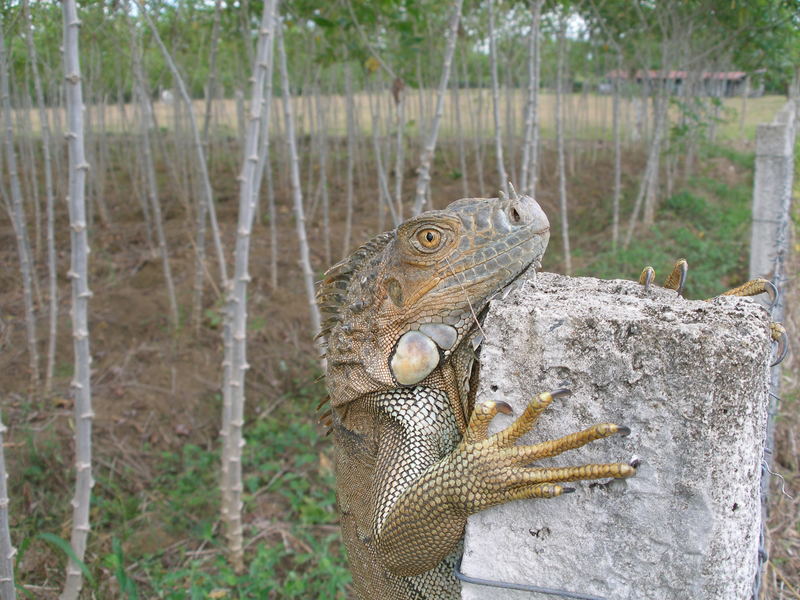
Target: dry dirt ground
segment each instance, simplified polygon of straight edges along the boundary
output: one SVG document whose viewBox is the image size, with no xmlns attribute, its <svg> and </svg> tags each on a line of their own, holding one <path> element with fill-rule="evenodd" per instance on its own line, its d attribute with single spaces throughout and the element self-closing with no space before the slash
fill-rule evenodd
<svg viewBox="0 0 800 600">
<path fill-rule="evenodd" d="M 212 449 L 218 445 L 221 333 L 219 329 L 221 300 L 210 283 L 206 286 L 203 324 L 197 333 L 189 323 L 194 266 L 193 228 L 163 161 L 158 167 L 171 261 L 183 322 L 177 332 L 170 329 L 160 258 L 148 247 L 145 227 L 131 180 L 129 140 L 117 139 L 108 158 L 112 174 L 106 182 L 110 221 L 102 224 L 96 216 L 91 235 L 91 344 L 93 357 L 94 455 L 98 464 L 113 471 L 124 465 L 135 478 L 126 485 L 145 492 L 154 475 L 154 461 L 161 450 L 176 450 L 188 442 Z M 0 391 L 3 421 L 9 428 L 5 446 L 12 479 L 25 467 L 25 444 L 54 447 L 48 473 L 49 489 L 61 492 L 46 496 L 25 482 L 14 484 L 16 507 L 29 515 L 43 510 L 42 502 L 59 501 L 66 505 L 71 494 L 72 407 L 68 389 L 72 366 L 67 272 L 69 257 L 65 206 L 59 202 L 57 230 L 60 322 L 56 374 L 52 394 L 30 393 L 22 298 L 14 235 L 8 219 L 0 219 Z M 266 414 L 319 376 L 309 332 L 308 307 L 296 258 L 297 247 L 285 170 L 276 169 L 276 195 L 278 207 L 278 288 L 270 288 L 270 242 L 263 218 L 252 236 L 250 310 L 248 396 L 259 400 L 249 405 L 250 414 Z M 607 214 L 613 173 L 609 145 L 586 146 L 569 180 L 573 223 L 584 222 L 585 239 L 573 242 L 589 256 L 598 249 L 596 240 L 607 236 L 606 219 L 593 216 Z M 788 492 L 794 497 L 773 493 L 772 544 L 773 567 L 768 576 L 777 591 L 783 582 L 784 598 L 799 598 L 798 491 Z M 775 460 L 786 477 L 786 489 L 799 490 L 796 391 L 786 394 L 791 415 L 780 422 Z M 220 159 L 214 166 L 213 177 L 225 247 L 232 250 L 237 203 L 235 166 Z M 375 176 L 364 168 L 359 176 L 352 239 L 356 245 L 378 232 Z M 453 176 L 459 157 L 452 147 L 437 162 L 433 184 L 433 207 L 441 207 L 462 195 L 462 182 Z M 331 171 L 331 239 L 335 260 L 342 253 L 345 185 L 342 153 Z M 553 245 L 559 243 L 554 152 L 546 151 L 539 199 L 554 225 Z M 28 551 L 17 572 L 31 582 L 59 582 L 62 574 L 41 555 Z M 326 268 L 320 210 L 315 211 L 309 225 L 313 264 L 318 275 Z M 153 519 L 143 526 L 138 544 L 142 552 L 175 543 Z M 46 269 L 40 260 L 38 274 L 41 282 L 40 343 L 46 329 Z M 637 154 L 626 156 L 625 179 L 631 182 L 642 169 L 643 158 Z M 414 173 L 409 169 L 405 176 L 407 198 L 413 196 Z M 472 195 L 478 195 L 478 182 L 473 172 L 469 179 Z M 544 269 L 559 272 L 560 264 L 545 260 Z M 59 533 L 68 538 L 68 517 Z M 33 432 L 29 440 L 17 433 L 23 429 Z M 490 166 L 485 175 L 486 182 L 495 180 Z M 39 351 L 43 361 L 47 349 L 42 341 Z M 12 526 L 25 516 L 12 514 Z M 208 268 L 212 279 L 216 272 L 212 263 Z"/>
</svg>

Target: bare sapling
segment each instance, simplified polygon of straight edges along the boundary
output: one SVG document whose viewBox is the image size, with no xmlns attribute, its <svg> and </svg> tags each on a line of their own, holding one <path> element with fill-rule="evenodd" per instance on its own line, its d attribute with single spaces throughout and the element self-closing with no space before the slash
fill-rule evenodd
<svg viewBox="0 0 800 600">
<path fill-rule="evenodd" d="M 473 102 L 470 103 L 474 107 L 470 111 L 475 149 L 475 172 L 477 173 L 480 196 L 485 198 L 486 194 L 483 173 L 484 173 L 482 136 L 483 126 L 482 120 L 483 114 L 483 81 L 480 75 L 477 78 L 479 82 L 478 86 L 474 91 Z M 466 60 L 464 60 L 465 67 L 465 74 L 468 73 L 466 66 Z"/>
<path fill-rule="evenodd" d="M 745 124 L 747 115 L 748 101 L 751 91 L 751 76 L 746 73 L 744 80 L 744 88 L 742 94 L 742 98 L 739 119 L 739 135 L 743 140 L 745 137 Z"/>
<path fill-rule="evenodd" d="M 14 558 L 16 551 L 11 542 L 9 522 L 9 500 L 7 486 L 8 475 L 6 469 L 3 441 L 7 429 L 0 419 L 0 597 L 4 600 L 15 600 L 16 594 L 14 579 Z"/>
<path fill-rule="evenodd" d="M 391 215 L 394 228 L 399 225 L 400 221 L 389 191 L 386 173 L 383 165 L 382 154 L 379 137 L 380 128 L 377 101 L 372 92 L 368 93 L 371 118 L 371 134 L 375 164 L 378 176 L 379 186 L 379 216 L 378 231 L 384 231 L 383 216 L 383 208 L 388 208 Z"/>
<path fill-rule="evenodd" d="M 8 69 L 4 43 L 4 34 L 0 22 L 0 91 L 4 131 L 4 145 L 6 165 L 10 182 L 10 214 L 16 238 L 20 270 L 23 286 L 23 296 L 31 381 L 31 391 L 37 391 L 39 384 L 39 361 L 37 345 L 37 331 L 34 304 L 33 281 L 33 258 L 28 235 L 28 230 L 14 145 L 14 129 L 12 121 L 12 110 L 9 90 Z"/>
<path fill-rule="evenodd" d="M 420 157 L 420 164 L 416 186 L 415 199 L 412 211 L 413 216 L 419 215 L 422 211 L 429 190 L 431 175 L 430 176 L 431 165 L 437 142 L 439 129 L 442 117 L 445 95 L 449 79 L 460 19 L 463 0 L 455 0 L 447 32 L 446 47 L 441 76 L 437 92 L 435 113 L 429 129 L 429 133 Z"/>
<path fill-rule="evenodd" d="M 91 490 L 94 484 L 92 473 L 91 435 L 93 414 L 91 396 L 91 361 L 88 324 L 88 303 L 92 294 L 88 284 L 88 243 L 85 200 L 85 181 L 89 167 L 84 155 L 83 99 L 79 55 L 79 22 L 75 0 L 63 0 L 64 34 L 64 65 L 66 85 L 67 131 L 69 165 L 68 194 L 71 247 L 71 263 L 67 278 L 71 279 L 73 344 L 75 359 L 74 376 L 71 384 L 74 400 L 76 485 L 73 505 L 71 544 L 76 560 L 83 561 L 90 527 L 89 520 Z M 75 559 L 70 556 L 66 571 L 66 581 L 61 600 L 74 600 L 78 598 L 83 584 L 82 571 Z"/>
<path fill-rule="evenodd" d="M 150 257 L 156 254 L 153 234 L 154 228 L 151 212 L 147 198 L 147 192 L 141 184 L 146 179 L 144 166 L 141 153 L 137 153 L 137 159 L 132 166 L 131 186 L 133 191 L 133 195 L 136 199 L 142 212 L 145 238 Z M 134 115 L 141 111 L 134 110 Z M 139 115 L 139 119 L 145 118 Z"/>
<path fill-rule="evenodd" d="M 59 143 L 57 139 L 53 139 L 52 154 L 54 166 L 54 180 L 56 197 L 61 197 L 66 193 L 63 184 L 68 178 L 65 172 L 65 159 L 63 155 L 63 145 Z M 64 131 L 62 123 L 62 115 L 64 108 L 64 91 L 60 81 L 54 81 L 50 83 L 50 93 L 48 97 L 57 99 L 54 107 L 52 107 L 51 111 L 53 119 L 53 131 L 60 132 Z"/>
<path fill-rule="evenodd" d="M 247 288 L 251 278 L 248 271 L 251 234 L 258 190 L 254 188 L 257 178 L 262 123 L 265 81 L 272 75 L 269 69 L 269 46 L 273 43 L 275 2 L 269 1 L 264 3 L 256 53 L 253 65 L 251 96 L 247 112 L 239 193 L 239 209 L 234 260 L 234 277 L 229 283 L 224 332 L 227 364 L 222 365 L 225 376 L 223 383 L 223 424 L 221 435 L 224 445 L 222 471 L 223 500 L 222 515 L 225 524 L 230 562 L 238 573 L 244 569 L 244 557 L 242 515 L 242 491 L 241 450 L 245 443 L 243 437 L 245 390 L 245 374 L 249 368 L 246 351 L 247 333 Z M 263 133 L 268 135 L 268 130 L 264 128 Z"/>
<path fill-rule="evenodd" d="M 221 4 L 222 0 L 215 0 L 210 46 L 209 67 L 209 75 L 206 87 L 206 93 L 203 124 L 203 141 L 206 146 L 206 154 L 210 156 L 209 137 L 209 131 L 212 114 L 213 101 L 217 92 L 216 88 L 217 74 L 217 54 L 220 31 L 220 22 Z"/>
<path fill-rule="evenodd" d="M 328 187 L 328 144 L 327 109 L 323 105 L 319 82 L 315 87 L 314 97 L 315 96 L 316 119 L 319 138 L 319 157 L 320 185 L 322 200 L 323 242 L 326 264 L 331 264 L 332 260 L 331 247 L 330 222 L 330 211 Z"/>
<path fill-rule="evenodd" d="M 395 201 L 397 209 L 397 216 L 402 222 L 403 216 L 402 188 L 403 180 L 403 172 L 405 167 L 404 156 L 405 127 L 406 121 L 405 109 L 406 101 L 405 84 L 401 77 L 396 77 L 393 82 L 392 87 L 392 96 L 394 100 L 396 114 L 395 127 Z"/>
<path fill-rule="evenodd" d="M 513 102 L 516 95 L 511 83 L 512 73 L 512 67 L 510 62 L 514 60 L 513 53 L 510 50 L 508 55 L 505 59 L 503 73 L 503 84 L 505 100 L 505 133 L 503 137 L 505 141 L 504 159 L 509 166 L 506 171 L 507 177 L 510 181 L 518 181 L 518 175 L 516 163 L 516 157 L 518 149 L 518 145 L 516 139 L 516 112 L 513 108 Z"/>
<path fill-rule="evenodd" d="M 520 184 L 523 193 L 533 196 L 535 192 L 536 176 L 535 177 L 536 148 L 534 144 L 534 128 L 538 128 L 538 90 L 539 36 L 541 16 L 541 10 L 544 0 L 534 0 L 531 4 L 531 23 L 528 38 L 526 63 L 528 76 L 528 82 L 524 121 L 524 131 Z"/>
<path fill-rule="evenodd" d="M 567 193 L 566 188 L 565 155 L 564 96 L 563 90 L 565 83 L 566 28 L 566 17 L 562 12 L 559 16 L 557 43 L 556 99 L 555 109 L 558 163 L 559 195 L 559 204 L 562 228 L 561 232 L 564 257 L 564 267 L 566 275 L 572 275 L 572 270 L 569 231 Z"/>
<path fill-rule="evenodd" d="M 270 284 L 273 289 L 277 289 L 278 281 L 278 240 L 277 217 L 270 152 L 271 144 L 270 126 L 272 122 L 271 116 L 272 112 L 274 49 L 274 42 L 270 42 L 268 46 L 267 70 L 269 74 L 266 78 L 263 94 L 261 121 L 261 145 L 259 151 L 259 159 L 253 186 L 253 200 L 256 204 L 256 219 L 258 219 L 262 178 L 266 173 L 267 203 L 267 212 L 269 224 L 270 250 Z M 273 40 L 274 38 L 274 22 L 273 24 Z M 275 12 L 273 8 L 273 20 Z"/>
<path fill-rule="evenodd" d="M 35 158 L 33 127 L 31 122 L 30 115 L 32 108 L 32 104 L 29 92 L 30 85 L 26 78 L 21 90 L 16 95 L 19 101 L 15 104 L 23 109 L 15 111 L 17 116 L 18 132 L 22 134 L 17 136 L 20 143 L 20 150 L 22 161 L 26 166 L 27 180 L 27 193 L 25 197 L 29 198 L 34 211 L 33 258 L 33 263 L 41 261 L 42 247 L 42 214 L 39 187 L 38 167 Z M 38 279 L 34 276 L 34 284 L 37 294 L 37 304 L 42 303 L 38 288 Z M 32 58 L 28 54 L 28 64 Z"/>
<path fill-rule="evenodd" d="M 187 114 L 197 160 L 197 165 L 200 171 L 203 194 L 207 212 L 210 222 L 217 259 L 221 283 L 224 286 L 228 280 L 224 249 L 223 249 L 213 196 L 213 192 L 210 182 L 206 159 L 190 96 L 178 69 L 171 55 L 162 40 L 142 0 L 138 0 L 139 11 L 146 21 L 177 86 Z"/>
<path fill-rule="evenodd" d="M 352 84 L 352 68 L 349 59 L 345 64 L 346 121 L 347 135 L 346 170 L 346 207 L 345 228 L 342 247 L 342 260 L 349 255 L 351 242 L 353 213 L 354 191 L 354 169 L 355 139 L 355 105 Z"/>
<path fill-rule="evenodd" d="M 619 240 L 620 202 L 621 198 L 621 164 L 622 160 L 621 153 L 620 110 L 621 96 L 621 77 L 619 76 L 622 72 L 622 51 L 617 47 L 616 52 L 617 77 L 613 80 L 612 120 L 614 151 L 614 182 L 612 206 L 612 248 L 616 250 Z"/>
<path fill-rule="evenodd" d="M 467 171 L 466 152 L 461 112 L 459 87 L 461 85 L 456 85 L 452 87 L 452 102 L 454 109 L 455 128 L 457 133 L 457 139 L 459 155 L 459 164 L 461 176 L 463 198 L 470 197 Z"/>
<path fill-rule="evenodd" d="M 491 78 L 492 100 L 495 150 L 499 181 L 500 181 L 500 189 L 507 198 L 508 196 L 508 184 L 506 171 L 504 163 L 503 154 L 502 127 L 501 127 L 499 107 L 499 93 L 497 63 L 497 54 L 494 24 L 494 0 L 489 0 L 487 4 L 489 21 L 488 29 L 489 37 L 489 54 Z"/>
<path fill-rule="evenodd" d="M 633 209 L 630 216 L 623 247 L 627 248 L 633 236 L 636 224 L 643 205 L 648 197 L 651 187 L 653 188 L 652 194 L 655 194 L 655 186 L 657 183 L 657 174 L 652 173 L 658 169 L 660 157 L 661 134 L 663 127 L 660 118 L 656 123 L 654 135 L 651 143 L 644 174 L 640 183 Z M 666 111 L 664 106 L 664 110 L 659 109 L 658 114 L 664 117 Z"/>
<path fill-rule="evenodd" d="M 56 259 L 54 236 L 54 199 L 53 172 L 50 152 L 51 148 L 51 135 L 38 64 L 38 58 L 33 38 L 33 29 L 28 0 L 23 0 L 23 7 L 25 26 L 25 38 L 30 61 L 39 116 L 41 134 L 45 184 L 46 240 L 48 275 L 48 297 L 49 317 L 48 340 L 44 389 L 45 393 L 50 393 L 55 362 L 57 334 L 58 304 L 58 295 Z"/>
<path fill-rule="evenodd" d="M 318 337 L 321 330 L 321 317 L 316 301 L 314 285 L 314 272 L 311 265 L 309 248 L 307 238 L 300 177 L 294 118 L 291 102 L 291 95 L 286 56 L 282 32 L 282 25 L 279 21 L 276 25 L 280 73 L 283 103 L 286 137 L 290 162 L 290 175 L 296 230 L 298 238 L 299 254 L 299 263 L 302 270 L 312 325 L 312 331 L 321 356 L 323 340 Z M 325 371 L 325 361 L 321 358 L 321 368 Z"/>
<path fill-rule="evenodd" d="M 150 201 L 160 254 L 162 262 L 170 309 L 170 321 L 173 329 L 177 329 L 179 322 L 179 316 L 175 288 L 170 265 L 169 254 L 166 239 L 156 177 L 149 131 L 150 127 L 150 115 L 152 108 L 144 78 L 142 66 L 142 55 L 139 38 L 133 25 L 132 19 L 128 19 L 131 41 L 135 87 L 135 94 L 138 99 L 140 107 L 141 153 L 148 197 Z"/>
</svg>

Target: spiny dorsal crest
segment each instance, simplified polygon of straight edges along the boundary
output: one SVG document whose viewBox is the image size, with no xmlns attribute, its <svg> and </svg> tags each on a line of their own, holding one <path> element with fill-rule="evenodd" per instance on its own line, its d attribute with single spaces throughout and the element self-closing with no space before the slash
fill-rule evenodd
<svg viewBox="0 0 800 600">
<path fill-rule="evenodd" d="M 316 298 L 324 319 L 319 336 L 326 340 L 332 329 L 338 324 L 343 324 L 343 310 L 348 307 L 356 310 L 366 305 L 368 298 L 360 298 L 349 304 L 348 292 L 354 275 L 379 255 L 395 235 L 395 230 L 379 234 L 359 247 L 351 256 L 333 266 L 325 273 L 317 294 Z"/>
</svg>

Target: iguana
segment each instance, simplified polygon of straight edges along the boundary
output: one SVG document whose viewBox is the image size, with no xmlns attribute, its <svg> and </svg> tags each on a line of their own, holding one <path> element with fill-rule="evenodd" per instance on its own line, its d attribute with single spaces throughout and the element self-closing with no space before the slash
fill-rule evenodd
<svg viewBox="0 0 800 600">
<path fill-rule="evenodd" d="M 553 456 L 604 437 L 630 433 L 626 427 L 606 422 L 556 440 L 525 446 L 515 444 L 551 402 L 568 390 L 539 394 L 509 428 L 488 437 L 488 425 L 497 412 L 510 413 L 510 407 L 502 402 L 473 403 L 479 369 L 475 352 L 482 338 L 480 322 L 490 299 L 530 269 L 539 267 L 549 238 L 549 220 L 533 198 L 516 196 L 512 198 L 458 200 L 443 210 L 426 212 L 371 240 L 325 274 L 317 299 L 326 318 L 322 333 L 327 342 L 327 381 L 331 406 L 330 419 L 334 442 L 338 501 L 343 539 L 348 551 L 355 591 L 361 600 L 454 600 L 460 597 L 460 585 L 454 574 L 467 517 L 477 511 L 516 499 L 554 497 L 571 491 L 563 482 L 635 475 L 635 466 L 623 463 L 544 469 L 528 466 L 538 459 Z"/>
</svg>

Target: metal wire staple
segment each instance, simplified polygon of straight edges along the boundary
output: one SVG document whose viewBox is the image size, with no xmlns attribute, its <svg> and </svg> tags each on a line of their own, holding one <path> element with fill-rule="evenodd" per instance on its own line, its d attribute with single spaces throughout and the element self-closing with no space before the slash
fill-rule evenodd
<svg viewBox="0 0 800 600">
<path fill-rule="evenodd" d="M 578 600 L 609 600 L 604 597 L 539 586 L 528 584 L 508 582 L 472 577 L 461 572 L 461 559 L 460 557 L 454 568 L 454 573 L 457 579 L 463 582 L 491 587 L 539 593 L 562 598 L 566 598 Z"/>
</svg>

